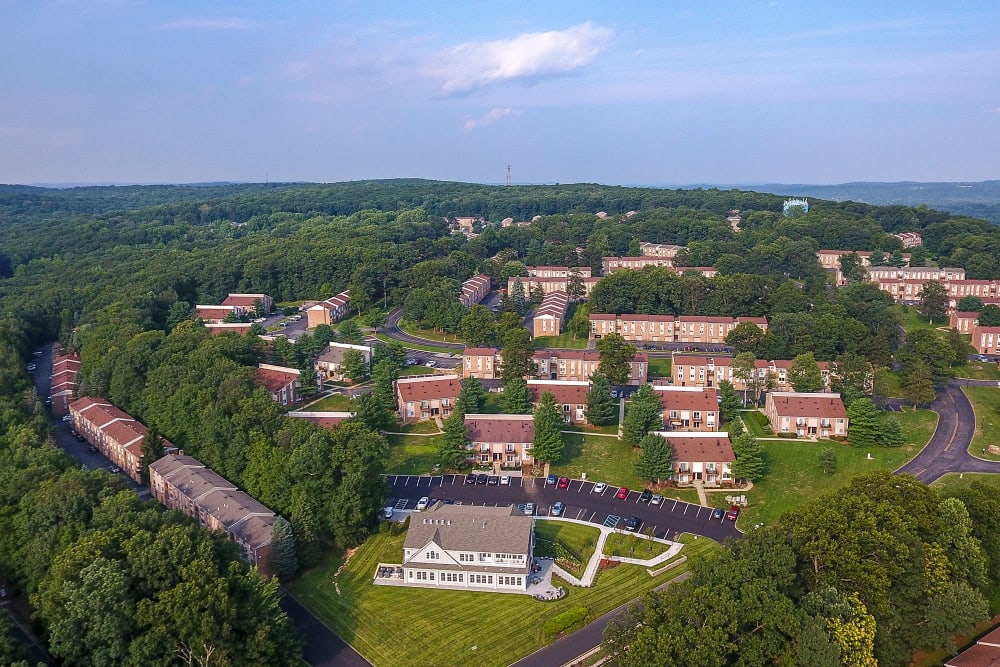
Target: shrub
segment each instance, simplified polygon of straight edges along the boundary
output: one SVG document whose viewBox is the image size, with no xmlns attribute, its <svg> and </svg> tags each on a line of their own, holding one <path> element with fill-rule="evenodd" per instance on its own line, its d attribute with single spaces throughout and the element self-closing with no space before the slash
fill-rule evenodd
<svg viewBox="0 0 1000 667">
<path fill-rule="evenodd" d="M 550 640 L 557 635 L 561 633 L 575 630 L 582 626 L 589 616 L 589 610 L 585 607 L 576 607 L 570 609 L 555 616 L 546 621 L 543 626 L 543 635 L 546 640 Z"/>
</svg>

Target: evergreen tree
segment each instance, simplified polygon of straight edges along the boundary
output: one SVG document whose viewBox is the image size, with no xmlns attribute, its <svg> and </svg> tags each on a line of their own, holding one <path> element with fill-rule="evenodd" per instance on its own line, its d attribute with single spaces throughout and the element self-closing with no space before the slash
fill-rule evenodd
<svg viewBox="0 0 1000 667">
<path fill-rule="evenodd" d="M 501 401 L 501 406 L 504 413 L 513 414 L 523 414 L 530 411 L 529 389 L 525 381 L 519 377 L 514 377 L 505 383 L 503 394 Z"/>
<path fill-rule="evenodd" d="M 380 402 L 384 406 L 393 406 L 395 401 L 394 394 L 394 383 L 399 377 L 399 366 L 395 360 L 388 357 L 384 357 L 375 362 L 372 369 L 373 394 Z"/>
<path fill-rule="evenodd" d="M 832 447 L 825 447 L 820 451 L 819 458 L 819 466 L 827 475 L 831 475 L 835 473 L 837 468 L 837 459 L 835 451 Z"/>
<path fill-rule="evenodd" d="M 788 379 L 795 392 L 821 392 L 825 388 L 821 371 L 812 352 L 808 352 L 799 355 L 794 358 L 788 372 Z"/>
<path fill-rule="evenodd" d="M 960 312 L 979 312 L 983 309 L 985 304 L 981 298 L 976 296 L 964 296 L 956 303 L 956 310 Z"/>
<path fill-rule="evenodd" d="M 641 451 L 634 465 L 635 473 L 644 480 L 655 483 L 670 479 L 673 472 L 672 467 L 672 449 L 667 440 L 663 437 L 654 433 L 649 433 L 642 438 L 639 444 Z"/>
<path fill-rule="evenodd" d="M 306 398 L 316 395 L 319 391 L 318 382 L 318 376 L 314 368 L 311 364 L 300 371 L 298 393 L 301 397 Z"/>
<path fill-rule="evenodd" d="M 567 293 L 571 300 L 578 300 L 584 297 L 586 291 L 583 277 L 581 272 L 578 267 L 572 267 L 570 270 L 567 283 Z"/>
<path fill-rule="evenodd" d="M 605 375 L 612 385 L 623 385 L 627 383 L 631 374 L 631 365 L 637 351 L 636 346 L 629 343 L 618 333 L 609 333 L 596 342 L 596 347 L 599 352 L 599 358 L 598 373 Z"/>
<path fill-rule="evenodd" d="M 968 356 L 972 349 L 970 345 L 966 343 L 961 334 L 955 328 L 950 328 L 945 335 L 945 341 L 954 352 L 955 357 L 953 365 L 964 365 L 968 360 Z"/>
<path fill-rule="evenodd" d="M 979 312 L 979 318 L 978 316 L 979 325 L 983 327 L 989 327 L 1000 326 L 1000 306 L 990 304 L 983 307 Z"/>
<path fill-rule="evenodd" d="M 903 397 L 913 405 L 915 410 L 918 405 L 931 404 L 937 398 L 930 367 L 921 359 L 917 359 L 910 364 L 905 376 L 905 381 L 902 390 Z M 853 429 L 853 424 L 848 427 Z"/>
<path fill-rule="evenodd" d="M 744 433 L 732 440 L 733 448 L 736 459 L 732 467 L 733 476 L 738 479 L 744 479 L 752 481 L 759 481 L 766 472 L 766 466 L 762 449 L 757 440 L 749 433 Z"/>
<path fill-rule="evenodd" d="M 563 421 L 559 406 L 554 396 L 550 392 L 545 392 L 540 397 L 539 404 L 534 413 L 534 426 L 535 432 L 532 453 L 535 460 L 546 464 L 546 470 L 548 464 L 556 462 L 562 457 L 563 445 L 562 435 L 560 431 Z"/>
<path fill-rule="evenodd" d="M 872 401 L 867 398 L 861 398 L 854 401 L 847 410 L 847 415 L 849 419 L 848 440 L 852 446 L 869 448 L 878 444 L 880 429 L 878 417 L 878 410 Z"/>
<path fill-rule="evenodd" d="M 597 426 L 606 426 L 616 424 L 618 419 L 619 411 L 618 401 L 611 396 L 611 386 L 606 376 L 598 372 L 591 377 L 592 386 L 587 395 L 587 406 L 585 414 L 587 421 L 591 424 Z"/>
<path fill-rule="evenodd" d="M 862 356 L 848 352 L 837 357 L 831 375 L 831 390 L 840 394 L 844 403 L 848 406 L 855 400 L 868 394 L 869 380 L 872 371 L 869 362 Z"/>
<path fill-rule="evenodd" d="M 535 283 L 530 290 L 530 303 L 536 306 L 542 303 L 545 296 L 545 292 L 544 289 L 540 283 Z"/>
<path fill-rule="evenodd" d="M 338 327 L 338 337 L 341 342 L 359 345 L 363 344 L 363 333 L 357 323 L 354 319 L 347 319 L 340 323 Z"/>
<path fill-rule="evenodd" d="M 566 326 L 566 331 L 572 334 L 574 338 L 581 339 L 588 338 L 590 333 L 589 308 L 586 303 L 579 303 L 576 307 Z"/>
<path fill-rule="evenodd" d="M 523 283 L 520 277 L 516 277 L 511 288 L 509 297 L 510 297 L 512 309 L 518 314 L 522 316 L 527 312 L 527 308 L 528 302 Z"/>
<path fill-rule="evenodd" d="M 653 390 L 651 385 L 642 385 L 633 396 L 627 408 L 622 427 L 622 438 L 625 443 L 633 447 L 637 447 L 644 436 L 652 430 L 659 430 L 662 426 L 661 410 L 662 406 L 660 396 Z"/>
<path fill-rule="evenodd" d="M 894 415 L 888 415 L 882 420 L 880 437 L 882 445 L 886 447 L 898 447 L 903 445 L 905 441 L 904 433 L 900 424 Z"/>
<path fill-rule="evenodd" d="M 727 380 L 721 380 L 718 385 L 720 401 L 719 405 L 721 420 L 728 422 L 734 421 L 744 406 L 744 403 L 736 392 L 732 383 Z"/>
<path fill-rule="evenodd" d="M 296 539 L 290 523 L 281 516 L 277 516 L 273 525 L 270 552 L 270 564 L 279 578 L 283 580 L 291 578 L 297 571 L 299 567 L 296 545 Z"/>
<path fill-rule="evenodd" d="M 444 422 L 444 431 L 439 450 L 439 460 L 443 467 L 450 469 L 459 469 L 467 465 L 467 452 L 466 447 L 468 439 L 464 413 L 458 403 L 455 410 Z"/>
<path fill-rule="evenodd" d="M 487 400 L 487 393 L 479 379 L 470 377 L 463 379 L 461 383 L 462 388 L 457 398 L 456 409 L 461 411 L 466 414 L 476 414 L 481 412 Z"/>
<path fill-rule="evenodd" d="M 376 432 L 390 429 L 395 423 L 394 418 L 380 398 L 371 392 L 370 394 L 360 394 L 353 399 L 355 414 L 351 419 L 362 423 L 369 429 Z"/>
<path fill-rule="evenodd" d="M 148 469 L 149 465 L 163 457 L 165 452 L 163 442 L 163 438 L 159 430 L 155 424 L 150 424 L 141 444 L 140 473 L 144 484 L 149 484 L 149 476 Z"/>
</svg>

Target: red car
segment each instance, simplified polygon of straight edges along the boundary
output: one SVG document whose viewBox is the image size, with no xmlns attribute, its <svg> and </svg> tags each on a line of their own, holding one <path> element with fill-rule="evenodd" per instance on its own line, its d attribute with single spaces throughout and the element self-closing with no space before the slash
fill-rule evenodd
<svg viewBox="0 0 1000 667">
<path fill-rule="evenodd" d="M 740 507 L 737 505 L 732 505 L 729 510 L 726 514 L 725 519 L 732 521 L 737 521 L 740 511 Z"/>
<path fill-rule="evenodd" d="M 567 489 L 569 484 L 569 479 L 566 477 L 561 477 L 558 482 L 558 488 L 561 489 Z"/>
<path fill-rule="evenodd" d="M 616 499 L 626 500 L 629 494 L 629 489 L 625 487 L 620 487 L 616 495 Z"/>
</svg>

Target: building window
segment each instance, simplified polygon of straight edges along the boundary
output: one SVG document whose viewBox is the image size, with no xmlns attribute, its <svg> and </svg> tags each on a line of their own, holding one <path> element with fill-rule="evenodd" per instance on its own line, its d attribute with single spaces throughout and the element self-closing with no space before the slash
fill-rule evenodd
<svg viewBox="0 0 1000 667">
<path fill-rule="evenodd" d="M 429 550 L 426 555 L 428 559 L 432 560 L 436 560 L 439 559 L 439 555 L 437 551 Z"/>
</svg>

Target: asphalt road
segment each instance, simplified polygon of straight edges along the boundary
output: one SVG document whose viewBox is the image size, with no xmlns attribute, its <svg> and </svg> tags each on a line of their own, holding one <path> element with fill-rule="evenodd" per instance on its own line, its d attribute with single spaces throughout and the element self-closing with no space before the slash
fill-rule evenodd
<svg viewBox="0 0 1000 667">
<path fill-rule="evenodd" d="M 553 504 L 559 500 L 565 504 L 564 517 L 612 527 L 624 528 L 624 520 L 634 515 L 642 520 L 641 532 L 652 528 L 656 537 L 672 539 L 685 532 L 706 536 L 721 542 L 728 538 L 739 538 L 742 534 L 735 528 L 735 522 L 711 518 L 713 509 L 672 499 L 664 500 L 659 506 L 640 502 L 638 491 L 629 491 L 627 499 L 620 500 L 615 497 L 620 487 L 609 485 L 602 494 L 593 493 L 594 481 L 570 480 L 568 489 L 559 489 L 554 485 L 547 485 L 543 478 L 511 476 L 509 486 L 466 484 L 464 475 L 449 474 L 440 476 L 389 475 L 386 479 L 389 489 L 387 502 L 399 510 L 414 509 L 418 500 L 423 496 L 466 504 L 505 505 L 535 502 L 539 516 L 549 515 Z"/>
<path fill-rule="evenodd" d="M 464 344 L 460 343 L 450 343 L 434 341 L 413 336 L 404 332 L 399 328 L 398 323 L 402 316 L 402 308 L 395 308 L 389 312 L 386 319 L 386 323 L 382 330 L 383 333 L 390 338 L 405 343 L 428 345 L 459 351 L 464 350 Z"/>
<path fill-rule="evenodd" d="M 926 484 L 932 483 L 947 473 L 977 472 L 982 473 L 1000 473 L 1000 462 L 989 461 L 972 456 L 968 451 L 975 429 L 975 414 L 970 402 L 956 381 L 951 381 L 944 389 L 939 391 L 936 399 L 929 407 L 939 415 L 937 427 L 930 441 L 916 457 L 895 472 L 901 474 L 910 474 Z M 963 383 L 979 385 L 979 381 L 966 381 Z"/>
</svg>

